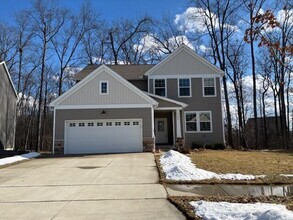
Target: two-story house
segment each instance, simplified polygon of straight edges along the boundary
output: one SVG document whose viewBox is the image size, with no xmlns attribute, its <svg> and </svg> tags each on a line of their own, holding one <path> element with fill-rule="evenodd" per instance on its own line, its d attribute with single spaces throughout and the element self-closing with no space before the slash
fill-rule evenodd
<svg viewBox="0 0 293 220">
<path fill-rule="evenodd" d="M 192 142 L 213 143 L 224 143 L 224 138 L 221 97 L 221 77 L 224 72 L 196 54 L 193 50 L 183 45 L 156 65 L 89 65 L 79 72 L 75 78 L 78 83 L 51 103 L 50 106 L 54 107 L 53 151 L 66 154 L 93 153 L 140 152 L 154 150 L 155 145 L 190 146 Z"/>
</svg>

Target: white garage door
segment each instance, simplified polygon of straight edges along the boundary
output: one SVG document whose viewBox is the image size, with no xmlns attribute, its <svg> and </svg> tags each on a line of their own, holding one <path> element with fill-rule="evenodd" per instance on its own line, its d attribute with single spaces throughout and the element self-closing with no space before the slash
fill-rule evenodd
<svg viewBox="0 0 293 220">
<path fill-rule="evenodd" d="M 65 130 L 66 137 L 65 138 L 65 145 L 64 154 L 80 154 L 103 153 L 135 152 L 142 152 L 142 120 L 140 119 L 119 120 L 88 120 L 70 121 L 66 121 Z"/>
</svg>

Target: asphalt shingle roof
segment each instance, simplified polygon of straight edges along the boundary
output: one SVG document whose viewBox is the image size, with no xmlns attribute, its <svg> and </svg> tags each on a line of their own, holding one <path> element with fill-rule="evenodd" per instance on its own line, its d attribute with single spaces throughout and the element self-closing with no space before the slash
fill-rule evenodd
<svg viewBox="0 0 293 220">
<path fill-rule="evenodd" d="M 139 80 L 143 79 L 143 75 L 156 64 L 140 64 L 138 65 L 107 65 L 107 66 L 120 75 L 127 80 Z M 101 65 L 88 65 L 78 73 L 75 75 L 74 79 L 78 81 L 82 80 L 84 78 L 89 74 L 100 66 Z"/>
</svg>

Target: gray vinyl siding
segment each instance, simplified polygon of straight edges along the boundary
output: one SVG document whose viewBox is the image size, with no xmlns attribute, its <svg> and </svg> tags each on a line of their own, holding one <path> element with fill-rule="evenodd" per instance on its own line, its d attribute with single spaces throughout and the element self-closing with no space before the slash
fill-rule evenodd
<svg viewBox="0 0 293 220">
<path fill-rule="evenodd" d="M 141 90 L 147 92 L 148 90 L 147 80 L 127 80 Z"/>
<path fill-rule="evenodd" d="M 162 65 L 158 64 L 156 65 L 160 65 L 159 68 L 155 69 L 154 72 L 150 72 L 151 76 L 160 75 L 164 76 L 165 75 L 171 75 L 192 74 L 219 74 L 215 68 L 213 68 L 206 63 L 207 61 L 203 62 L 201 58 L 196 58 L 188 52 L 184 50 L 181 50 L 178 54 L 166 62 L 161 64 Z"/>
<path fill-rule="evenodd" d="M 65 120 L 87 120 L 110 119 L 142 119 L 143 127 L 143 137 L 152 137 L 151 112 L 151 108 L 131 108 L 127 109 L 82 109 L 56 110 L 55 125 L 55 140 L 58 141 L 64 140 Z M 107 113 L 104 115 L 100 115 L 103 110 Z"/>
<path fill-rule="evenodd" d="M 60 103 L 60 105 L 95 105 L 118 104 L 148 104 L 148 102 L 140 96 L 135 93 L 129 88 L 116 79 L 106 72 L 102 72 L 97 76 L 73 93 Z M 108 86 L 109 94 L 107 95 L 104 94 L 100 95 L 99 87 L 100 85 L 100 81 L 108 81 Z"/>
<path fill-rule="evenodd" d="M 6 73 L 6 71 L 3 65 L 0 65 L 0 104 L 1 102 L 0 109 L 0 139 L 1 143 L 0 144 L 0 149 L 3 145 L 4 149 L 7 149 L 14 148 L 15 132 L 16 107 L 16 105 L 17 99 L 12 86 L 8 77 Z"/>
<path fill-rule="evenodd" d="M 191 78 L 191 90 L 192 96 L 184 98 L 182 97 L 178 97 L 178 83 L 176 78 L 172 79 L 166 79 L 167 91 L 167 98 L 175 100 L 188 104 L 188 106 L 184 109 L 183 114 L 183 118 L 182 122 L 183 126 L 183 133 L 185 130 L 185 120 L 184 111 L 211 111 L 212 117 L 212 127 L 213 131 L 204 133 L 184 133 L 186 145 L 190 146 L 193 141 L 201 142 L 205 144 L 211 143 L 224 142 L 223 136 L 222 111 L 220 80 L 218 76 L 216 79 L 216 97 L 203 97 L 203 91 L 202 78 Z"/>
</svg>

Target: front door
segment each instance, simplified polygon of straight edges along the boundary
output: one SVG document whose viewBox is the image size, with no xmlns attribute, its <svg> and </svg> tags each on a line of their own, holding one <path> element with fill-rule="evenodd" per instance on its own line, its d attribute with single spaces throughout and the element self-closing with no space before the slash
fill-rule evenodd
<svg viewBox="0 0 293 220">
<path fill-rule="evenodd" d="M 167 118 L 155 118 L 155 129 L 156 139 L 156 143 L 160 144 L 164 144 L 168 143 L 168 133 Z"/>
</svg>

